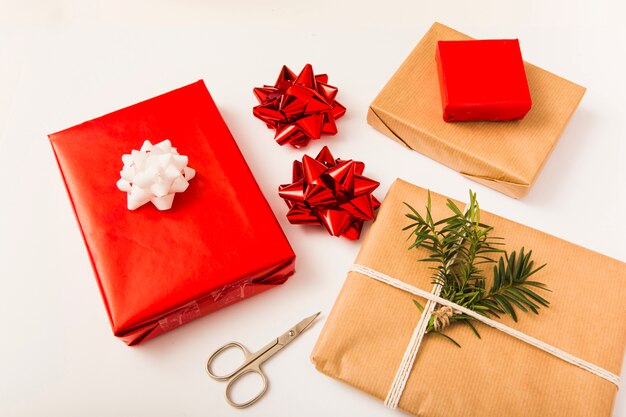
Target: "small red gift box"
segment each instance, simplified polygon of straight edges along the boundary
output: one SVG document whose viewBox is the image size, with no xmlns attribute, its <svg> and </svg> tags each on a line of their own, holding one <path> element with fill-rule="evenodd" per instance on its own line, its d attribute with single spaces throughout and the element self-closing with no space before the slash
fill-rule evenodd
<svg viewBox="0 0 626 417">
<path fill-rule="evenodd" d="M 295 255 L 203 82 L 195 83 L 49 136 L 92 263 L 114 334 L 130 345 L 145 341 L 208 313 L 283 283 L 294 271 Z M 197 173 L 184 193 L 177 194 L 171 209 L 161 212 L 149 203 L 133 211 L 127 209 L 127 195 L 116 187 L 123 164 L 121 156 L 141 147 L 146 138 L 154 143 L 169 139 L 180 153 L 188 156 L 190 165 Z"/>
<path fill-rule="evenodd" d="M 436 57 L 441 93 L 444 120 L 448 122 L 458 121 L 487 120 L 503 121 L 521 119 L 528 113 L 532 104 L 518 40 L 477 40 L 439 41 L 437 45 Z"/>
</svg>

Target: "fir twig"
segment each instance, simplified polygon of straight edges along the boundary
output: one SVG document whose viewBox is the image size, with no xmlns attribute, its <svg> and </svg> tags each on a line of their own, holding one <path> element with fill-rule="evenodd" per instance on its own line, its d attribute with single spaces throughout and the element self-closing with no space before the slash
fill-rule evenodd
<svg viewBox="0 0 626 417">
<path fill-rule="evenodd" d="M 518 318 L 517 311 L 538 313 L 540 308 L 549 306 L 549 302 L 538 294 L 537 290 L 550 291 L 544 283 L 527 279 L 546 266 L 533 267 L 532 251 L 525 252 L 524 248 L 510 253 L 503 249 L 504 239 L 490 235 L 494 228 L 480 222 L 480 207 L 476 198 L 476 194 L 470 191 L 470 201 L 465 212 L 461 211 L 452 200 L 447 200 L 447 206 L 451 213 L 449 217 L 436 221 L 432 217 L 431 197 L 429 192 L 424 214 L 420 213 L 410 205 L 405 203 L 410 212 L 405 215 L 412 222 L 402 230 L 410 230 L 413 242 L 408 249 L 425 249 L 430 252 L 429 256 L 419 261 L 431 263 L 432 283 L 441 285 L 441 297 L 485 316 L 499 318 L 501 314 L 510 315 L 516 322 Z M 480 338 L 479 332 L 471 321 L 475 319 L 464 314 L 454 314 L 446 318 L 449 323 L 461 322 L 470 328 L 475 335 Z M 427 327 L 426 333 L 439 333 L 458 345 L 458 343 L 435 328 L 435 318 L 431 317 Z M 489 289 L 486 288 L 485 270 L 489 265 L 493 266 L 493 283 Z M 420 303 L 414 300 L 417 307 L 423 312 L 423 308 Z M 497 262 L 493 256 L 499 256 Z"/>
</svg>

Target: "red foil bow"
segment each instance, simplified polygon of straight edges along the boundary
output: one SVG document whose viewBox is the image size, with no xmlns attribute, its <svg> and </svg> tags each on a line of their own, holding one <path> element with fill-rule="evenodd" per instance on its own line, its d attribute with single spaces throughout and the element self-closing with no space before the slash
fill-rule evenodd
<svg viewBox="0 0 626 417">
<path fill-rule="evenodd" d="M 362 175 L 365 165 L 360 161 L 334 159 L 326 145 L 314 159 L 307 155 L 303 156 L 302 162 L 295 160 L 293 166 L 293 183 L 279 186 L 279 194 L 285 201 L 290 209 L 287 214 L 288 221 L 293 224 L 323 224 L 332 236 L 342 236 L 352 240 L 358 240 L 364 221 L 374 220 L 374 212 L 381 204 L 371 193 L 379 186 L 379 182 L 373 180 Z"/>
<path fill-rule="evenodd" d="M 268 127 L 276 130 L 275 137 L 276 142 L 282 146 L 288 143 L 297 148 L 305 146 L 313 139 L 319 139 L 322 134 L 333 135 L 337 133 L 335 120 L 345 114 L 346 108 L 335 100 L 338 91 L 336 87 L 327 84 L 328 78 L 327 74 L 314 75 L 311 64 L 307 64 L 297 77 L 287 66 L 284 65 L 274 86 L 256 87 L 253 91 L 260 104 L 253 108 L 253 114 L 268 125 Z"/>
</svg>

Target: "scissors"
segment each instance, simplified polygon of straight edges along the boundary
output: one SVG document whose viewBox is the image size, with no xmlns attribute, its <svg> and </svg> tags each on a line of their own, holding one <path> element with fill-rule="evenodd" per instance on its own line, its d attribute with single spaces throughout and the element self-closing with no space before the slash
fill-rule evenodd
<svg viewBox="0 0 626 417">
<path fill-rule="evenodd" d="M 278 337 L 256 352 L 252 353 L 241 344 L 237 342 L 230 342 L 215 351 L 207 360 L 206 369 L 210 377 L 218 381 L 227 381 L 225 393 L 225 397 L 228 404 L 236 408 L 244 408 L 250 406 L 262 397 L 268 389 L 268 380 L 260 366 L 267 360 L 287 345 L 301 333 L 308 328 L 320 313 L 319 312 L 304 319 Z M 231 390 L 235 382 L 248 373 L 256 373 L 262 378 L 263 386 L 260 392 L 254 397 L 246 402 L 240 403 L 235 402 L 231 396 Z M 233 371 L 225 375 L 216 375 L 212 370 L 212 363 L 221 353 L 230 348 L 237 348 L 243 352 L 244 358 L 243 363 Z"/>
</svg>

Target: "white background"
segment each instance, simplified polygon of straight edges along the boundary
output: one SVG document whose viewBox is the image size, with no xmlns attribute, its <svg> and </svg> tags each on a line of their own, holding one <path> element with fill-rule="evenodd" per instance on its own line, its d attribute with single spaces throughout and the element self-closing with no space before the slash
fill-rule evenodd
<svg viewBox="0 0 626 417">
<path fill-rule="evenodd" d="M 364 160 L 367 175 L 382 182 L 375 194 L 382 198 L 396 176 L 461 200 L 470 187 L 477 191 L 483 208 L 624 261 L 626 157 L 624 118 L 625 35 L 621 2 L 572 0 L 404 2 L 398 1 L 239 1 L 217 2 L 194 0 L 0 1 L 0 172 L 3 186 L 0 198 L 0 338 L 0 416 L 199 416 L 238 415 L 309 416 L 329 415 L 396 416 L 376 400 L 316 372 L 308 357 L 360 243 L 329 237 L 321 230 L 289 225 L 285 219 L 286 207 L 276 194 L 277 185 L 290 181 L 291 162 L 306 152 L 314 156 L 326 144 L 338 158 Z M 46 135 L 200 79 L 205 80 L 297 254 L 297 273 L 286 285 L 193 322 L 136 348 L 129 348 L 112 336 L 91 268 Z M 531 194 L 517 201 L 472 182 L 437 163 L 404 148 L 369 127 L 364 120 L 368 105 L 435 19 L 477 38 L 519 37 L 525 59 L 589 88 Z M 330 76 L 330 83 L 340 88 L 338 98 L 349 110 L 338 123 L 340 134 L 317 141 L 303 151 L 275 145 L 271 132 L 252 116 L 252 87 L 274 81 L 283 63 L 298 72 L 307 61 Z M 265 398 L 247 411 L 232 410 L 223 400 L 224 385 L 208 378 L 203 368 L 207 355 L 226 341 L 237 340 L 255 350 L 303 317 L 321 309 L 323 318 L 264 367 L 272 385 Z M 619 392 L 614 416 L 626 417 L 626 393 Z M 613 277 L 589 277 L 610 290 Z"/>
</svg>

